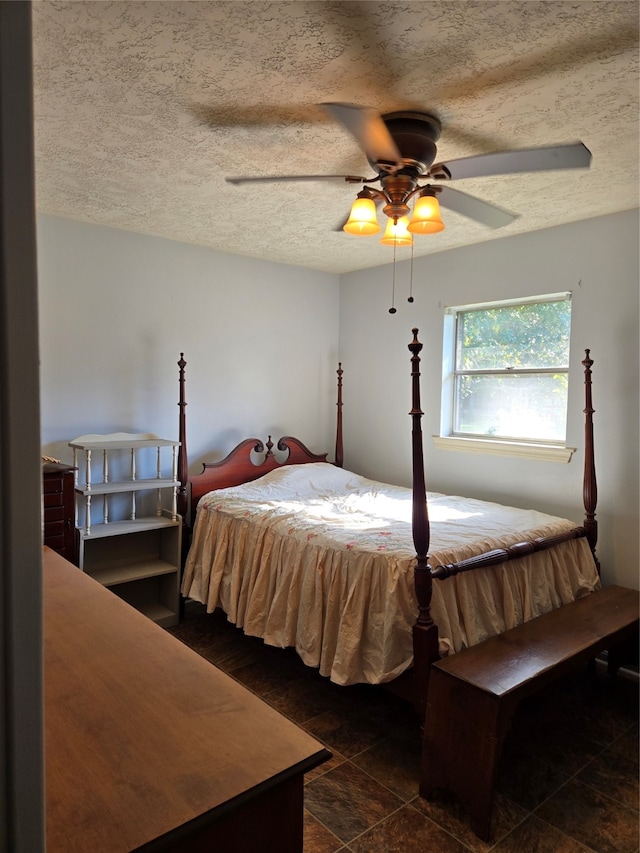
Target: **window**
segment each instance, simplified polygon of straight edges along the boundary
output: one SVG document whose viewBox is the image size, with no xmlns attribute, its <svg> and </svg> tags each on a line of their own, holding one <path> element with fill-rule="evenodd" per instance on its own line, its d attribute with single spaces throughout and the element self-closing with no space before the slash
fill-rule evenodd
<svg viewBox="0 0 640 853">
<path fill-rule="evenodd" d="M 537 297 L 533 299 L 447 308 L 445 323 L 445 337 L 443 403 L 443 435 L 517 442 L 529 442 L 565 445 L 566 427 L 571 311 L 570 293 Z"/>
</svg>

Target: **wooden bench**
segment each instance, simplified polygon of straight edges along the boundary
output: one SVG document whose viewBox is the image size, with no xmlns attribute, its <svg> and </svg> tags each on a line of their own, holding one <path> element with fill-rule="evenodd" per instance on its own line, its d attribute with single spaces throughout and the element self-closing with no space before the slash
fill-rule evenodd
<svg viewBox="0 0 640 853">
<path fill-rule="evenodd" d="M 427 799 L 436 788 L 444 788 L 454 793 L 468 812 L 475 833 L 485 841 L 489 840 L 494 781 L 502 744 L 511 719 L 520 701 L 547 686 L 580 664 L 592 660 L 605 649 L 609 650 L 613 670 L 631 643 L 636 651 L 640 601 L 638 591 L 617 586 L 609 586 L 433 664 L 429 679 L 420 789 L 420 795 Z"/>
</svg>

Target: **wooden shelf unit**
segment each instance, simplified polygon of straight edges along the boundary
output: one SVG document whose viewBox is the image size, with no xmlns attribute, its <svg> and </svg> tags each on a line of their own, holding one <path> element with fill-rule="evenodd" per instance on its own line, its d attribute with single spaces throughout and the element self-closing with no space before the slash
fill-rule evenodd
<svg viewBox="0 0 640 853">
<path fill-rule="evenodd" d="M 132 606 L 162 626 L 168 627 L 177 623 L 179 616 L 179 586 L 182 520 L 176 511 L 178 442 L 161 438 L 151 433 L 115 433 L 103 435 L 83 435 L 70 442 L 74 454 L 76 510 L 76 534 L 78 542 L 78 564 L 80 568 Z M 145 468 L 138 477 L 139 453 L 144 448 L 155 448 L 155 477 L 149 476 Z M 163 448 L 171 448 L 171 476 L 163 470 Z M 155 514 L 149 514 L 148 497 L 155 492 Z M 139 498 L 144 501 L 143 515 L 139 515 Z M 111 471 L 115 468 L 118 478 L 111 481 Z M 128 478 L 121 476 L 128 467 Z"/>
</svg>

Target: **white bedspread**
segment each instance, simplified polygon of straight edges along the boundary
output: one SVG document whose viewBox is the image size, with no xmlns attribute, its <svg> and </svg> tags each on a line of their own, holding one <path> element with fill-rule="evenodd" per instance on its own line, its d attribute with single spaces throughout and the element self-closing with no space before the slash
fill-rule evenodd
<svg viewBox="0 0 640 853">
<path fill-rule="evenodd" d="M 372 481 L 326 463 L 285 466 L 249 484 L 209 493 L 199 501 L 193 538 L 184 573 L 182 594 L 205 604 L 210 612 L 220 605 L 230 620 L 250 635 L 261 637 L 269 644 L 281 647 L 294 646 L 304 662 L 339 684 L 380 683 L 393 679 L 412 664 L 412 628 L 418 612 L 413 579 L 415 552 L 411 529 L 411 490 Z M 432 615 L 439 628 L 441 653 L 453 652 L 578 598 L 600 585 L 587 540 L 583 538 L 499 566 L 468 572 L 433 584 Z M 428 504 L 431 529 L 430 566 L 453 562 L 527 539 L 555 534 L 576 526 L 570 521 L 531 510 L 525 510 L 459 497 L 428 493 Z"/>
</svg>

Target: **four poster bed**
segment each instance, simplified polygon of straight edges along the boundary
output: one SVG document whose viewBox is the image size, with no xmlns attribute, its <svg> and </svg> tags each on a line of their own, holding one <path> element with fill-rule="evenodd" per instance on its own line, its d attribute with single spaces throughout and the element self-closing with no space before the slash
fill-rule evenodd
<svg viewBox="0 0 640 853">
<path fill-rule="evenodd" d="M 413 488 L 408 489 L 368 480 L 342 468 L 342 368 L 338 368 L 336 460 L 333 466 L 294 437 L 282 437 L 276 445 L 246 438 L 220 462 L 204 464 L 202 473 L 188 478 L 183 357 L 179 363 L 180 403 L 179 510 L 184 518 L 190 508 L 189 549 L 182 582 L 182 595 L 205 603 L 209 612 L 220 606 L 234 624 L 274 646 L 294 646 L 304 662 L 340 685 L 361 682 L 384 684 L 412 701 L 423 715 L 430 663 L 590 593 L 598 587 L 596 495 L 591 394 L 591 359 L 585 351 L 585 465 L 583 491 L 585 517 L 582 525 L 534 511 L 425 492 L 419 377 L 421 343 L 414 328 L 411 344 Z"/>
</svg>

